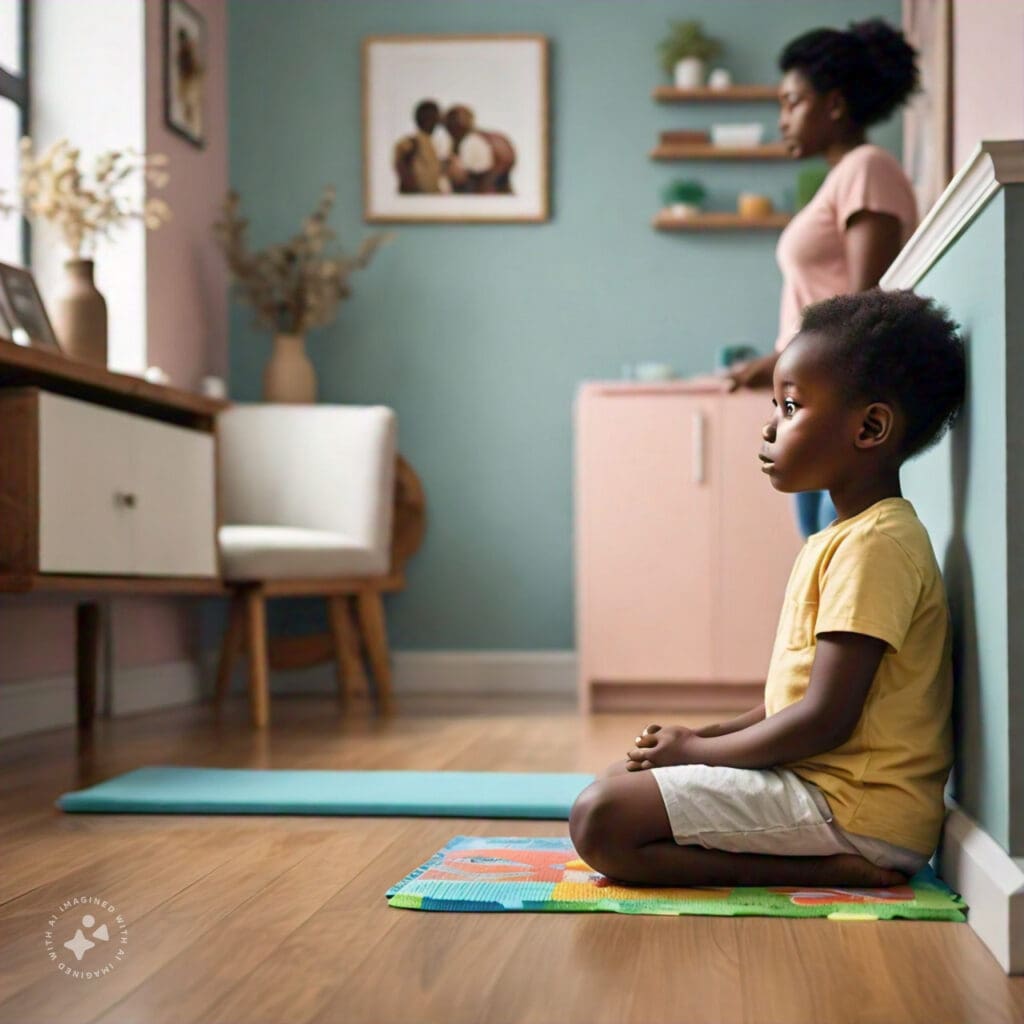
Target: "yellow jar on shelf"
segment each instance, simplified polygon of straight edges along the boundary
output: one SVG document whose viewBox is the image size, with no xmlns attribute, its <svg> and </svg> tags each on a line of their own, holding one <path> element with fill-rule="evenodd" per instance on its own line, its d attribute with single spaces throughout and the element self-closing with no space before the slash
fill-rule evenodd
<svg viewBox="0 0 1024 1024">
<path fill-rule="evenodd" d="M 739 194 L 737 205 L 738 214 L 742 217 L 750 219 L 757 219 L 766 217 L 771 215 L 773 211 L 773 204 L 770 198 L 764 195 L 744 192 Z"/>
</svg>

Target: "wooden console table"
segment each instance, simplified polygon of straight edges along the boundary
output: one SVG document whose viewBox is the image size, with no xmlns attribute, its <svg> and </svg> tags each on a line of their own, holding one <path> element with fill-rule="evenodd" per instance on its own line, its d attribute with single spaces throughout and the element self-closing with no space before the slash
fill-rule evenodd
<svg viewBox="0 0 1024 1024">
<path fill-rule="evenodd" d="M 26 348 L 0 338 L 0 594 L 62 592 L 76 597 L 76 682 L 79 727 L 90 725 L 95 713 L 101 596 L 118 594 L 224 595 L 217 552 L 218 504 L 216 498 L 216 415 L 227 403 L 81 363 L 55 353 Z"/>
</svg>

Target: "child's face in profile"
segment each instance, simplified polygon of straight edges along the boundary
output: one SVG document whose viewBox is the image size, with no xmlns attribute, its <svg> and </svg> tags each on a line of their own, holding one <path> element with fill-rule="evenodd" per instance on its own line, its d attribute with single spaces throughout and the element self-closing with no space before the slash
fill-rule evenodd
<svg viewBox="0 0 1024 1024">
<path fill-rule="evenodd" d="M 854 442 L 862 419 L 861 410 L 850 405 L 829 370 L 826 347 L 817 343 L 814 335 L 800 333 L 784 350 L 775 367 L 773 379 L 773 414 L 762 430 L 761 465 L 775 489 L 788 493 L 812 490 L 827 490 L 847 480 L 858 469 L 858 450 Z"/>
</svg>

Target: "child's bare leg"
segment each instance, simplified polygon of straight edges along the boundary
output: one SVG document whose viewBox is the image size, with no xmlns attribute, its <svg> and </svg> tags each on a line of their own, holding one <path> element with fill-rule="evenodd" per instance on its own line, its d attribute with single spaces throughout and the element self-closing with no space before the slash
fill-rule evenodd
<svg viewBox="0 0 1024 1024">
<path fill-rule="evenodd" d="M 885 887 L 905 883 L 905 875 L 877 867 L 856 854 L 806 857 L 727 853 L 698 846 L 681 846 L 675 843 L 658 785 L 648 771 L 624 772 L 599 779 L 580 795 L 572 810 L 569 824 L 574 846 L 583 860 L 596 870 L 617 881 L 646 885 L 698 886 L 709 885 L 765 886 L 770 885 Z"/>
</svg>

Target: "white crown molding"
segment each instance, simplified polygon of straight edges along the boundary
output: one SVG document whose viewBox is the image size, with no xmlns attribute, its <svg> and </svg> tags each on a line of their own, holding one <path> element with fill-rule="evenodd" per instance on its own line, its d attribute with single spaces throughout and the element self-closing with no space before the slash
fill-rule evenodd
<svg viewBox="0 0 1024 1024">
<path fill-rule="evenodd" d="M 988 140 L 979 142 L 969 158 L 938 199 L 881 279 L 880 286 L 886 289 L 913 289 L 949 246 L 996 192 L 1005 185 L 1024 183 L 1024 140 Z"/>
<path fill-rule="evenodd" d="M 953 889 L 961 894 L 968 905 L 968 924 L 992 953 L 1007 974 L 1024 974 L 1024 860 L 1012 857 L 986 832 L 952 802 L 945 824 L 940 854 L 940 875 Z"/>
</svg>

